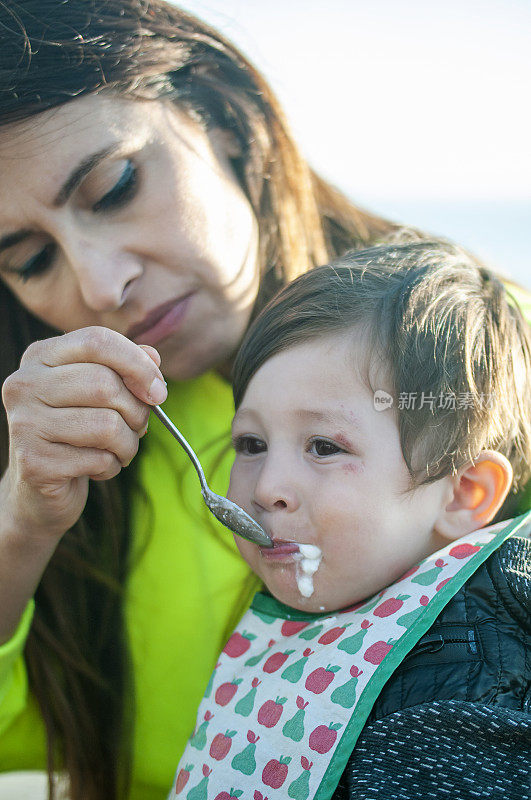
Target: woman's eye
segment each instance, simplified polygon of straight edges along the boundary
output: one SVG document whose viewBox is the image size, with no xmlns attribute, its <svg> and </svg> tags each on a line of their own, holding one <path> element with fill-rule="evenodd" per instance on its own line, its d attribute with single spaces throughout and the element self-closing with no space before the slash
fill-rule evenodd
<svg viewBox="0 0 531 800">
<path fill-rule="evenodd" d="M 309 445 L 309 452 L 313 455 L 320 457 L 332 456 L 345 451 L 333 442 L 326 439 L 318 438 L 312 440 Z"/>
<path fill-rule="evenodd" d="M 118 180 L 111 190 L 102 197 L 92 207 L 93 212 L 98 212 L 112 209 L 116 209 L 124 205 L 133 198 L 136 193 L 137 187 L 137 169 L 133 163 L 128 159 L 124 169 Z"/>
<path fill-rule="evenodd" d="M 255 455 L 266 451 L 267 447 L 264 441 L 256 437 L 250 436 L 239 436 L 234 439 L 233 444 L 235 451 L 246 455 Z"/>
<path fill-rule="evenodd" d="M 27 261 L 21 268 L 16 270 L 17 275 L 24 283 L 31 278 L 43 274 L 51 265 L 56 249 L 55 244 L 49 243 L 34 256 Z"/>
</svg>

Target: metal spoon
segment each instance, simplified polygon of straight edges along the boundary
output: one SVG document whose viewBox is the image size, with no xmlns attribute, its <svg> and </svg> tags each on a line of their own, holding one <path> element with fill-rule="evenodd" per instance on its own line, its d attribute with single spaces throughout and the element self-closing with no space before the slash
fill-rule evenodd
<svg viewBox="0 0 531 800">
<path fill-rule="evenodd" d="M 241 537 L 262 547 L 273 548 L 273 542 L 263 529 L 239 506 L 226 498 L 215 493 L 209 488 L 201 465 L 195 453 L 183 435 L 165 413 L 160 406 L 156 405 L 151 409 L 164 425 L 181 445 L 191 460 L 198 474 L 201 486 L 201 492 L 206 505 L 213 514 L 222 524 Z"/>
</svg>

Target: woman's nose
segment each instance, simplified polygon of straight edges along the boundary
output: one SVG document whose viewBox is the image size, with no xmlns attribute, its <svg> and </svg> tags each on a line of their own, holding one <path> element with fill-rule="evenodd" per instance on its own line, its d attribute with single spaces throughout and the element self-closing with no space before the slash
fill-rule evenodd
<svg viewBox="0 0 531 800">
<path fill-rule="evenodd" d="M 300 505 L 300 493 L 294 479 L 295 473 L 286 460 L 280 459 L 272 460 L 266 459 L 259 473 L 255 486 L 253 500 L 259 506 L 269 511 L 295 511 Z"/>
<path fill-rule="evenodd" d="M 71 249 L 68 255 L 71 268 L 75 276 L 83 300 L 87 307 L 96 312 L 106 312 L 116 310 L 122 306 L 128 295 L 136 278 L 142 274 L 143 268 L 141 261 L 130 253 L 111 250 L 84 240 L 80 242 L 76 247 Z"/>
</svg>

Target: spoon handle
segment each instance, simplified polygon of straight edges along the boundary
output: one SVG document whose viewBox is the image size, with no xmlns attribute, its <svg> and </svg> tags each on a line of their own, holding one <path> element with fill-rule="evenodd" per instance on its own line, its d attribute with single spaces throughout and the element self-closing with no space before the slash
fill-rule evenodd
<svg viewBox="0 0 531 800">
<path fill-rule="evenodd" d="M 193 449 L 179 430 L 165 413 L 160 406 L 156 405 L 151 408 L 153 412 L 181 445 L 186 452 L 193 464 L 199 477 L 203 494 L 208 493 L 208 487 L 202 467 Z"/>
</svg>

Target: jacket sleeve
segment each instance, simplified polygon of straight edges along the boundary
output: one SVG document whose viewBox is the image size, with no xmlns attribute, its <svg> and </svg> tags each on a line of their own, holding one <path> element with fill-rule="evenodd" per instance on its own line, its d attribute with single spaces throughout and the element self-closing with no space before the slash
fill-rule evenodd
<svg viewBox="0 0 531 800">
<path fill-rule="evenodd" d="M 24 707 L 27 701 L 28 691 L 27 675 L 23 657 L 23 651 L 33 617 L 35 601 L 31 600 L 26 607 L 18 626 L 12 638 L 0 646 L 0 735 L 3 733 Z"/>
<path fill-rule="evenodd" d="M 531 716 L 524 711 L 458 701 L 428 703 L 399 711 L 365 726 L 332 800 L 453 800 L 521 800 L 529 795 L 530 786 L 529 767 L 529 750 L 531 743 Z"/>
</svg>

